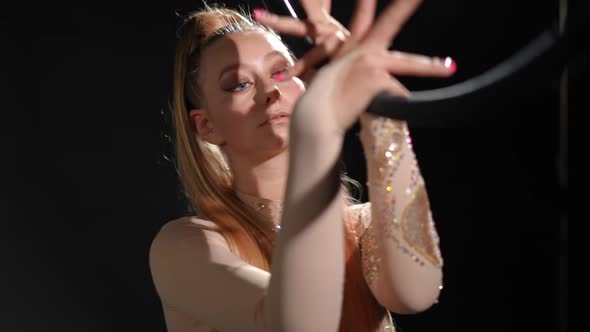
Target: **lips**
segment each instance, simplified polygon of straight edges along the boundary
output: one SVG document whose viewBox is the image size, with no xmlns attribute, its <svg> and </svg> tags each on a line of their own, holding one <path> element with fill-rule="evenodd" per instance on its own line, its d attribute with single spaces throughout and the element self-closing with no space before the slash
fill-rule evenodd
<svg viewBox="0 0 590 332">
<path fill-rule="evenodd" d="M 267 115 L 267 116 L 265 120 L 260 126 L 263 126 L 270 123 L 270 121 L 277 119 L 290 117 L 290 113 L 284 111 L 280 111 Z"/>
</svg>

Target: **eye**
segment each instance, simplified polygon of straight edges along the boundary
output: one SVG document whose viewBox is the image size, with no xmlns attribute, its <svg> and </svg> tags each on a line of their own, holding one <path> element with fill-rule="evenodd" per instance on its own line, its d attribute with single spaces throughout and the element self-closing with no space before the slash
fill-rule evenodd
<svg viewBox="0 0 590 332">
<path fill-rule="evenodd" d="M 283 68 L 278 71 L 274 72 L 272 76 L 273 78 L 285 72 L 289 67 L 287 66 Z"/>
<path fill-rule="evenodd" d="M 241 82 L 229 88 L 227 91 L 234 92 L 238 92 L 243 90 L 249 87 L 252 84 L 249 82 Z"/>
</svg>

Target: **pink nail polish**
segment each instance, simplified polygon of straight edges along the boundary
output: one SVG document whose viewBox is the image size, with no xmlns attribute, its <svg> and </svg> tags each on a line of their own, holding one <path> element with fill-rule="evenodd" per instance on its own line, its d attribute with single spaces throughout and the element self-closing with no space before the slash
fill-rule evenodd
<svg viewBox="0 0 590 332">
<path fill-rule="evenodd" d="M 456 62 L 451 58 L 450 57 L 446 57 L 444 61 L 444 66 L 452 73 L 456 72 L 457 68 Z"/>
<path fill-rule="evenodd" d="M 260 8 L 255 8 L 253 11 L 253 15 L 254 19 L 258 20 L 259 19 L 266 15 L 266 11 L 264 9 Z"/>
<path fill-rule="evenodd" d="M 276 80 L 280 82 L 285 80 L 285 75 L 282 73 L 281 73 L 276 76 Z"/>
</svg>

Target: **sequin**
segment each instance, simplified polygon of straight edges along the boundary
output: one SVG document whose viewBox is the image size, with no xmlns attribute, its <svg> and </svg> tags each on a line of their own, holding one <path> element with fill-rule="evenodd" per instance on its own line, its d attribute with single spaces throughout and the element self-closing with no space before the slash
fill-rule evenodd
<svg viewBox="0 0 590 332">
<path fill-rule="evenodd" d="M 367 163 L 369 196 L 373 204 L 374 213 L 378 216 L 377 222 L 385 223 L 384 228 L 385 236 L 392 241 L 393 245 L 411 258 L 416 263 L 423 266 L 426 260 L 436 263 L 433 257 L 437 257 L 442 265 L 442 259 L 438 250 L 438 236 L 432 223 L 429 232 L 423 232 L 423 237 L 417 237 L 415 229 L 420 227 L 418 223 L 410 226 L 415 218 L 414 214 L 421 212 L 430 216 L 429 204 L 418 206 L 415 201 L 416 193 L 422 180 L 415 154 L 412 148 L 412 140 L 406 123 L 388 118 L 381 118 L 370 115 L 362 115 L 361 120 L 362 127 L 360 136 L 367 159 Z M 363 253 L 364 269 L 367 280 L 374 281 L 379 267 L 374 253 L 377 247 L 376 235 L 371 234 L 371 229 L 367 229 L 366 235 L 361 237 L 361 242 L 365 248 Z M 406 215 L 399 218 L 396 214 L 396 195 L 403 195 L 409 197 L 401 199 L 403 203 L 409 198 L 411 203 L 405 204 Z M 404 167 L 410 167 L 410 175 L 408 180 L 396 179 L 400 167 L 404 163 Z M 417 250 L 416 240 L 423 245 L 430 243 L 427 249 Z M 396 188 L 396 183 L 408 183 L 406 188 Z M 406 155 L 410 158 L 404 161 Z M 412 231 L 411 235 L 405 234 Z M 413 215 L 408 211 L 414 211 Z"/>
<path fill-rule="evenodd" d="M 363 273 L 365 277 L 368 284 L 372 285 L 379 275 L 381 259 L 377 254 L 378 244 L 374 232 L 373 223 L 371 222 L 365 231 L 360 238 L 360 243 L 362 263 Z"/>
<path fill-rule="evenodd" d="M 405 122 L 373 117 L 369 116 L 362 116 L 361 120 L 363 124 L 360 136 L 362 141 L 368 143 L 363 145 L 368 159 L 376 160 L 380 168 L 378 171 L 378 181 L 382 183 L 384 177 L 388 176 L 390 167 L 384 168 L 381 163 L 382 158 L 388 159 L 388 166 L 395 166 L 399 163 L 402 147 L 406 136 L 404 132 L 405 128 Z M 383 140 L 373 139 L 375 138 L 382 138 L 386 138 Z M 374 121 L 370 119 L 375 119 Z"/>
<path fill-rule="evenodd" d="M 411 167 L 410 182 L 408 186 L 405 191 L 407 195 L 412 195 L 414 192 L 421 178 L 421 175 L 418 166 L 417 162 L 413 156 L 413 164 Z"/>
<path fill-rule="evenodd" d="M 424 261 L 411 250 L 408 248 L 399 240 L 398 235 L 398 231 L 397 231 L 392 227 L 388 227 L 390 228 L 386 228 L 386 238 L 390 240 L 394 243 L 395 247 L 403 253 L 408 256 L 416 263 L 421 266 L 424 266 Z"/>
<path fill-rule="evenodd" d="M 367 156 L 371 156 L 374 158 L 368 160 L 368 177 L 370 181 L 366 182 L 370 192 L 369 194 L 374 202 L 376 197 L 383 197 L 382 201 L 375 204 L 377 215 L 384 217 L 382 220 L 388 220 L 397 227 L 398 223 L 398 219 L 395 213 L 395 196 L 394 179 L 400 166 L 404 159 L 405 154 L 403 150 L 405 143 L 406 136 L 405 131 L 407 131 L 405 122 L 389 119 L 366 116 L 361 118 L 363 125 L 361 133 L 361 138 Z M 386 190 L 382 193 L 372 193 L 374 189 L 380 187 Z M 370 167 L 374 165 L 378 165 L 377 169 Z"/>
<path fill-rule="evenodd" d="M 417 252 L 425 257 L 429 262 L 438 267 L 442 266 L 442 259 L 438 247 L 438 236 L 434 236 L 436 233 L 430 210 L 429 202 L 425 187 L 422 183 L 415 192 L 411 200 L 406 206 L 403 213 L 401 222 L 404 240 Z"/>
</svg>

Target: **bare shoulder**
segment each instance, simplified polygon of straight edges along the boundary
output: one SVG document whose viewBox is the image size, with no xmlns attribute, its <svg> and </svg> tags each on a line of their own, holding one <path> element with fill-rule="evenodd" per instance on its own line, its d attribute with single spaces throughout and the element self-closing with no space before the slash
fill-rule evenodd
<svg viewBox="0 0 590 332">
<path fill-rule="evenodd" d="M 168 222 L 161 227 L 160 232 L 172 230 L 173 231 L 189 230 L 194 230 L 196 229 L 206 231 L 215 231 L 220 229 L 214 222 L 200 218 L 196 216 L 185 216 Z"/>
<path fill-rule="evenodd" d="M 163 225 L 153 239 L 150 250 L 150 255 L 153 256 L 159 253 L 163 254 L 171 249 L 185 249 L 198 250 L 202 249 L 204 251 L 212 244 L 221 245 L 229 248 L 226 240 L 219 232 L 219 228 L 214 222 L 193 216 L 188 216 L 172 220 Z"/>
</svg>

